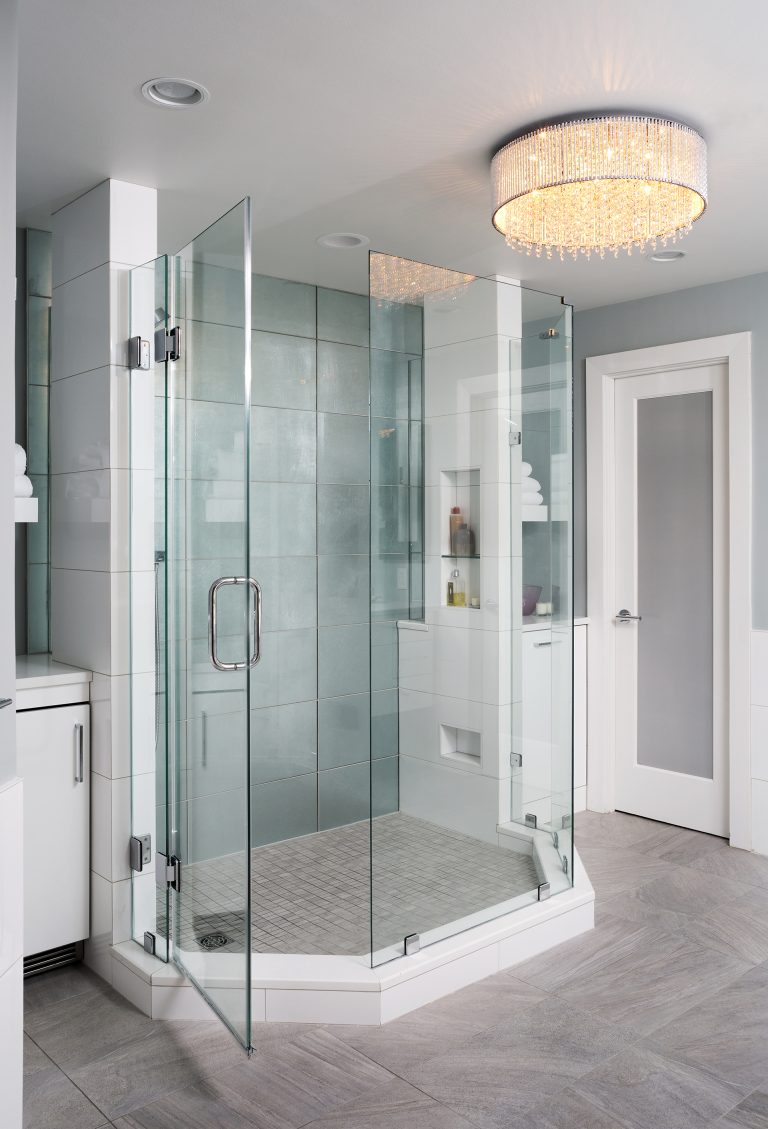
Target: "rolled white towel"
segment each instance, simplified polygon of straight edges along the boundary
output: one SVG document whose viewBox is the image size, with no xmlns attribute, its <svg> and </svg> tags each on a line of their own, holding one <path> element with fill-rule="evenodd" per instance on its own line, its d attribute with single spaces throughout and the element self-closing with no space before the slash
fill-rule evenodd
<svg viewBox="0 0 768 1129">
<path fill-rule="evenodd" d="M 524 477 L 532 475 L 532 465 L 526 461 L 522 461 L 521 466 L 521 470 Z"/>
<path fill-rule="evenodd" d="M 15 466 L 14 473 L 16 477 L 24 476 L 27 468 L 27 456 L 25 450 L 19 444 L 15 444 L 14 457 Z"/>
<path fill-rule="evenodd" d="M 33 485 L 30 479 L 25 474 L 15 476 L 14 487 L 14 495 L 18 498 L 25 498 L 32 497 L 33 493 Z"/>
<path fill-rule="evenodd" d="M 525 506 L 537 506 L 543 504 L 543 497 L 541 493 L 536 492 L 531 494 L 525 493 L 522 496 L 522 504 Z"/>
<path fill-rule="evenodd" d="M 541 484 L 535 479 L 531 477 L 524 477 L 521 484 L 524 492 L 536 492 L 541 490 Z"/>
</svg>

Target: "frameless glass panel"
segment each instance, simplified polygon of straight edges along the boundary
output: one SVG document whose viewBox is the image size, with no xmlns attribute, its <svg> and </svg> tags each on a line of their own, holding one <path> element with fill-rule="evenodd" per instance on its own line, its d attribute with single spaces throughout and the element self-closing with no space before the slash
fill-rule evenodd
<svg viewBox="0 0 768 1129">
<path fill-rule="evenodd" d="M 181 326 L 181 359 L 168 365 L 168 573 L 169 704 L 168 732 L 174 770 L 171 776 L 174 854 L 181 860 L 181 888 L 172 892 L 173 956 L 241 1042 L 250 1046 L 250 686 L 247 667 L 256 657 L 257 601 L 249 570 L 249 513 L 251 334 L 250 205 L 247 199 L 196 238 L 174 260 L 175 324 Z"/>
<path fill-rule="evenodd" d="M 371 759 L 372 957 L 374 965 L 401 955 L 414 933 L 422 947 L 535 901 L 540 880 L 530 837 L 510 820 L 511 751 L 520 695 L 521 586 L 520 529 L 521 288 L 376 254 L 371 256 L 371 585 L 373 626 L 386 625 L 398 638 L 391 705 L 398 722 L 389 756 Z M 392 421 L 410 429 L 412 452 L 407 490 L 401 485 L 377 490 L 376 474 L 385 461 L 381 446 L 398 435 L 378 426 L 377 405 L 385 405 Z"/>
<path fill-rule="evenodd" d="M 643 610 L 643 631 L 638 636 L 638 717 L 637 762 L 642 765 L 713 779 L 713 465 L 712 396 L 711 391 L 638 400 L 637 407 L 637 510 L 638 604 Z"/>
<path fill-rule="evenodd" d="M 522 450 L 520 502 L 522 553 L 522 624 L 520 687 L 515 750 L 523 761 L 513 769 L 511 795 L 512 820 L 533 829 L 538 862 L 553 894 L 572 883 L 573 740 L 572 507 L 572 415 L 571 312 L 558 297 L 522 289 L 522 393 L 521 412 Z"/>
<path fill-rule="evenodd" d="M 130 370 L 130 414 L 131 496 L 130 519 L 131 570 L 131 695 L 130 706 L 131 741 L 132 835 L 141 840 L 151 837 L 143 852 L 141 871 L 132 870 L 132 937 L 142 945 L 147 934 L 157 956 L 166 962 L 169 957 L 169 893 L 166 886 L 158 887 L 155 880 L 155 853 L 168 854 L 169 832 L 167 734 L 167 580 L 166 555 L 168 540 L 167 478 L 169 471 L 167 436 L 167 367 L 164 353 L 155 351 L 155 333 L 163 337 L 168 327 L 168 258 L 163 256 L 130 272 L 130 335 L 148 343 L 148 368 Z"/>
</svg>

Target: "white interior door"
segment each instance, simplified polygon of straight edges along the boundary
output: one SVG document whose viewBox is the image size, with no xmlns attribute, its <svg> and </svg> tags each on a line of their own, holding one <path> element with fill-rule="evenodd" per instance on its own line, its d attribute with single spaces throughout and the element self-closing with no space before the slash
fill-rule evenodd
<svg viewBox="0 0 768 1129">
<path fill-rule="evenodd" d="M 727 671 L 728 658 L 727 369 L 723 363 L 626 377 L 615 381 L 615 617 L 616 707 L 615 711 L 616 809 L 722 836 L 729 835 Z"/>
</svg>

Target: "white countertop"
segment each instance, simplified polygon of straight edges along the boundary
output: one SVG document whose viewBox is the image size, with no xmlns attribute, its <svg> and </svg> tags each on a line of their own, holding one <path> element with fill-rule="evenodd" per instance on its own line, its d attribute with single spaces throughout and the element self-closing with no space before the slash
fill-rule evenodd
<svg viewBox="0 0 768 1129">
<path fill-rule="evenodd" d="M 92 673 L 78 668 L 54 661 L 50 654 L 37 654 L 33 655 L 16 655 L 16 690 L 27 690 L 92 682 Z"/>
</svg>

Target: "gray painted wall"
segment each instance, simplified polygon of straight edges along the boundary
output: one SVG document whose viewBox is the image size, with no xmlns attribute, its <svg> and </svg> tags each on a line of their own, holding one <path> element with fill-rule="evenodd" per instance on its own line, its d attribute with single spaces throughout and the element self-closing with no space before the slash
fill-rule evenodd
<svg viewBox="0 0 768 1129">
<path fill-rule="evenodd" d="M 0 5 L 0 341 L 7 343 L 14 341 L 15 325 L 16 204 L 17 22 L 17 4 L 6 0 Z M 15 644 L 14 573 L 15 531 L 13 491 L 15 412 L 14 365 L 11 351 L 6 347 L 0 371 L 0 516 L 0 698 L 15 696 Z M 16 768 L 15 735 L 15 715 L 13 709 L 0 710 L 0 784 L 14 776 Z"/>
<path fill-rule="evenodd" d="M 764 582 L 765 569 L 761 565 L 768 557 L 768 446 L 762 436 L 762 426 L 768 419 L 768 272 L 729 281 L 577 313 L 574 318 L 574 599 L 576 616 L 587 614 L 586 587 L 586 443 L 585 362 L 586 357 L 743 331 L 752 331 L 753 400 L 753 627 L 768 629 L 768 586 Z"/>
</svg>

